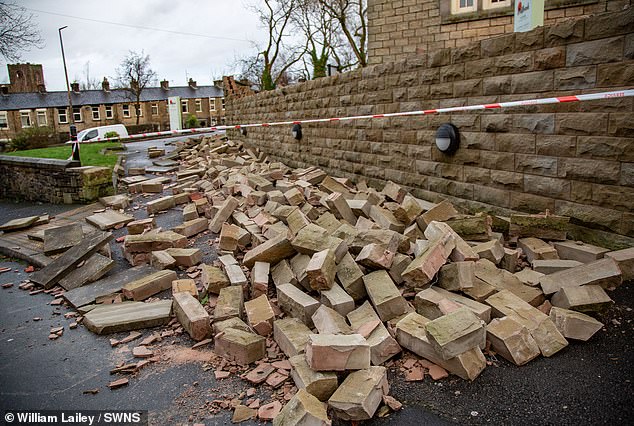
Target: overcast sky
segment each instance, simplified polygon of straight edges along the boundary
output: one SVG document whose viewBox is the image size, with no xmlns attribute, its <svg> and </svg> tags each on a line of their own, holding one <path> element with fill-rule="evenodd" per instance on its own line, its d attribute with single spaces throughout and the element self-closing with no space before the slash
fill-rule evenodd
<svg viewBox="0 0 634 426">
<path fill-rule="evenodd" d="M 200 85 L 212 85 L 212 79 L 234 71 L 234 59 L 257 52 L 249 40 L 262 41 L 266 39 L 266 32 L 261 29 L 256 15 L 246 6 L 261 3 L 257 0 L 56 0 L 17 0 L 18 4 L 28 8 L 40 30 L 45 43 L 44 49 L 33 49 L 22 54 L 22 62 L 38 63 L 43 65 L 46 88 L 50 91 L 66 89 L 58 32 L 58 28 L 68 25 L 62 32 L 69 80 L 85 80 L 84 69 L 88 63 L 91 79 L 102 80 L 105 75 L 113 83 L 117 67 L 130 50 L 143 51 L 150 56 L 151 68 L 156 71 L 159 80 L 168 79 L 171 86 L 185 86 L 188 78 L 192 78 Z M 9 83 L 5 60 L 0 63 L 0 82 Z M 129 26 L 162 29 L 170 32 L 128 27 Z M 124 26 L 94 21 L 105 21 L 128 25 Z M 200 34 L 204 37 L 184 33 Z"/>
</svg>

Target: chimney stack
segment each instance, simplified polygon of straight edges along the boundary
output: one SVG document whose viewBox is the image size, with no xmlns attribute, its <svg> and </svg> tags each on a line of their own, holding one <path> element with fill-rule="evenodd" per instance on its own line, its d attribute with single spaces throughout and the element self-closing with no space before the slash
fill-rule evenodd
<svg viewBox="0 0 634 426">
<path fill-rule="evenodd" d="M 160 82 L 161 89 L 166 91 L 169 90 L 169 82 L 166 80 L 164 80 Z"/>
<path fill-rule="evenodd" d="M 108 92 L 110 91 L 110 87 L 109 82 L 105 76 L 102 82 L 102 89 L 104 92 Z"/>
<path fill-rule="evenodd" d="M 78 82 L 75 82 L 71 83 L 71 90 L 76 93 L 79 93 L 80 91 L 79 84 Z"/>
<path fill-rule="evenodd" d="M 40 82 L 37 86 L 38 92 L 42 94 L 47 92 L 46 91 L 45 84 L 41 83 Z"/>
<path fill-rule="evenodd" d="M 195 81 L 191 78 L 189 78 L 188 84 L 190 88 L 195 90 L 197 89 L 197 85 L 196 81 Z"/>
</svg>

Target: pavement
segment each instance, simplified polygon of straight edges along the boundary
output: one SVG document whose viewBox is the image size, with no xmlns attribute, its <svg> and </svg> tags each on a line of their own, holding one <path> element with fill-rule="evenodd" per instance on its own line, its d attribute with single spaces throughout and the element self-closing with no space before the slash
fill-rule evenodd
<svg viewBox="0 0 634 426">
<path fill-rule="evenodd" d="M 63 313 L 72 312 L 69 308 L 49 305 L 53 297 L 43 293 L 32 295 L 16 287 L 30 275 L 24 272 L 26 264 L 0 257 L 0 267 L 10 267 L 13 271 L 0 273 L 0 284 L 12 282 L 14 286 L 0 291 L 0 414 L 5 410 L 28 409 L 109 410 L 116 409 L 149 410 L 150 424 L 189 424 L 200 422 L 209 425 L 230 424 L 230 411 L 211 416 L 208 407 L 211 400 L 236 397 L 248 387 L 237 375 L 218 381 L 214 380 L 213 369 L 205 371 L 206 349 L 191 351 L 192 342 L 186 335 L 167 338 L 161 345 L 160 361 L 145 368 L 130 378 L 130 385 L 112 392 L 105 385 L 116 378 L 108 373 L 118 362 L 132 360 L 131 349 L 135 342 L 112 349 L 108 338 L 124 338 L 128 333 L 103 336 L 94 335 L 82 326 L 72 330 L 67 327 L 72 320 L 64 318 Z M 421 382 L 406 382 L 398 369 L 390 369 L 389 376 L 392 395 L 404 404 L 404 409 L 385 418 L 376 418 L 366 423 L 372 425 L 510 424 L 624 424 L 634 417 L 634 287 L 630 281 L 609 294 L 617 302 L 600 318 L 606 326 L 588 342 L 574 342 L 551 358 L 539 358 L 522 367 L 517 367 L 500 358 L 488 357 L 489 365 L 473 383 L 453 376 L 436 382 L 427 377 Z M 43 213 L 55 214 L 74 207 L 33 203 L 26 203 L 0 202 L 0 221 Z M 168 228 L 182 221 L 179 209 L 172 209 L 157 217 L 159 225 Z M 216 256 L 208 241 L 213 236 L 205 236 L 196 242 L 205 252 L 205 262 Z M 48 340 L 50 328 L 65 325 L 64 335 L 55 341 Z M 127 267 L 121 256 L 120 245 L 113 241 L 111 245 L 120 269 Z M 128 145 L 128 151 L 145 152 L 146 141 Z M 256 396 L 266 403 L 271 393 L 261 385 Z M 134 200 L 139 206 L 151 199 L 139 196 Z M 96 395 L 82 393 L 95 388 L 100 390 Z M 134 214 L 144 218 L 144 209 L 137 209 Z M 116 237 L 125 234 L 125 229 L 114 231 Z M 144 338 L 152 331 L 144 330 Z"/>
</svg>

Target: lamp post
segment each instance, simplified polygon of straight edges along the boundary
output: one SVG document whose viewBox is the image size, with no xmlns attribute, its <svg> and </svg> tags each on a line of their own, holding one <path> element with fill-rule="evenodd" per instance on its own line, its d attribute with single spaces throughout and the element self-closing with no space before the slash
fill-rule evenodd
<svg viewBox="0 0 634 426">
<path fill-rule="evenodd" d="M 63 43 L 62 34 L 63 29 L 67 28 L 67 26 L 64 26 L 58 29 L 59 36 L 62 56 L 64 68 L 66 85 L 67 87 L 67 93 L 69 109 L 70 123 L 69 129 L 70 133 L 70 137 L 73 142 L 72 153 L 72 159 L 76 161 L 80 161 L 79 149 L 79 145 L 77 139 L 77 132 L 76 127 L 74 123 L 74 118 L 72 102 L 69 83 Z"/>
</svg>

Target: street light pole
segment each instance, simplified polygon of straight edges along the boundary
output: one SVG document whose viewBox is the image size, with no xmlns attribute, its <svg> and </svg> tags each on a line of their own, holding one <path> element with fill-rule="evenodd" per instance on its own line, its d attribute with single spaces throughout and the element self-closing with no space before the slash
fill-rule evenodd
<svg viewBox="0 0 634 426">
<path fill-rule="evenodd" d="M 66 85 L 67 87 L 67 93 L 69 109 L 70 123 L 69 127 L 70 135 L 71 140 L 74 141 L 72 151 L 72 159 L 80 162 L 79 149 L 79 145 L 77 141 L 77 132 L 76 127 L 74 123 L 74 115 L 71 96 L 66 62 L 65 57 L 63 41 L 62 36 L 62 30 L 68 27 L 64 26 L 58 29 L 59 36 L 62 56 L 64 68 Z"/>
</svg>

